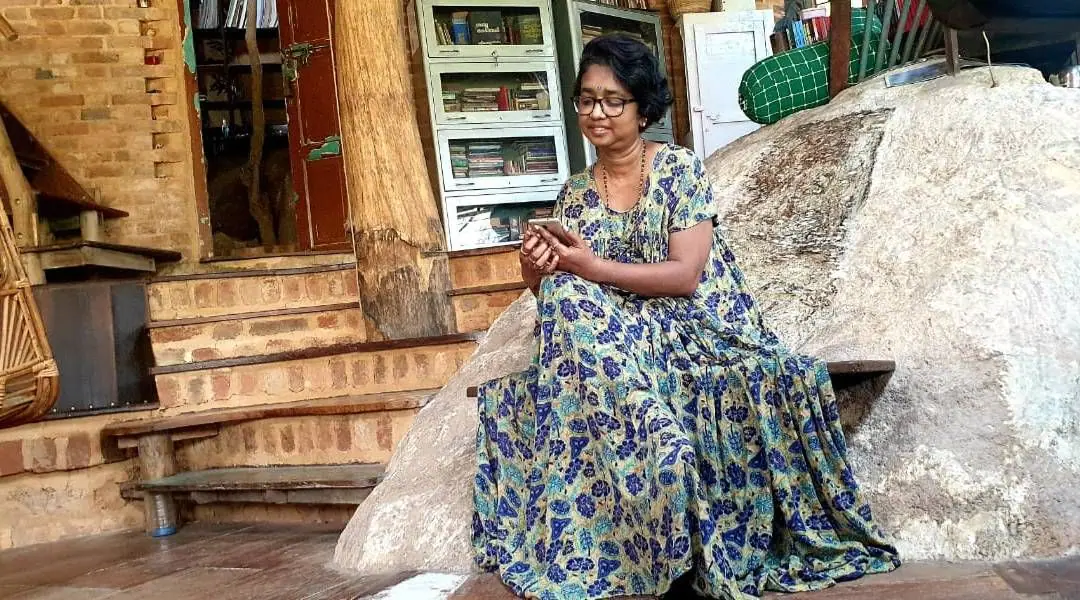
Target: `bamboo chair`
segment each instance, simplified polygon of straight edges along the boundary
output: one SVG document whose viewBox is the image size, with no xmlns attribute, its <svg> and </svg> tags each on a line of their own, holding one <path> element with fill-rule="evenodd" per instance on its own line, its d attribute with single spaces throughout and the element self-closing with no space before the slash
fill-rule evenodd
<svg viewBox="0 0 1080 600">
<path fill-rule="evenodd" d="M 16 247 L 13 230 L 6 213 L 0 215 L 0 428 L 18 425 L 39 419 L 51 410 L 59 393 L 59 375 L 39 312 L 33 297 L 30 283 Z M 9 205 L 12 195 L 13 179 L 23 177 L 21 169 L 0 169 L 0 195 Z M 0 161 L 17 165 L 13 150 L 2 121 L 0 121 Z M 23 178 L 19 183 L 24 189 L 28 186 Z"/>
</svg>

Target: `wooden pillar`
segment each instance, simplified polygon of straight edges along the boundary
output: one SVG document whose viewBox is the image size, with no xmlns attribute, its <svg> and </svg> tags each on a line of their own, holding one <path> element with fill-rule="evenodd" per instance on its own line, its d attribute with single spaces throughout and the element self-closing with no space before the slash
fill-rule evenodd
<svg viewBox="0 0 1080 600">
<path fill-rule="evenodd" d="M 11 208 L 16 247 L 21 248 L 37 246 L 37 233 L 38 233 L 35 195 L 24 175 L 2 121 L 0 121 L 0 184 L 4 189 Z"/>
<path fill-rule="evenodd" d="M 449 271 L 438 205 L 431 188 L 415 114 L 416 108 L 406 56 L 404 26 L 400 1 L 394 0 L 339 0 L 336 5 L 334 47 L 339 94 L 339 111 L 351 230 L 356 254 L 361 307 L 365 314 L 369 340 L 405 339 L 454 333 L 457 327 L 447 294 L 450 290 Z"/>
<path fill-rule="evenodd" d="M 831 3 L 830 24 L 831 22 L 830 41 L 829 87 L 830 99 L 833 98 L 847 87 L 851 46 L 852 42 L 851 38 L 852 28 L 851 4 L 849 0 L 840 0 Z"/>
<path fill-rule="evenodd" d="M 172 439 L 167 432 L 141 436 L 138 441 L 138 455 L 142 479 L 143 481 L 160 479 L 177 473 Z M 178 516 L 174 500 L 170 494 L 148 492 L 143 495 L 146 532 L 155 537 L 171 535 L 176 532 Z"/>
</svg>

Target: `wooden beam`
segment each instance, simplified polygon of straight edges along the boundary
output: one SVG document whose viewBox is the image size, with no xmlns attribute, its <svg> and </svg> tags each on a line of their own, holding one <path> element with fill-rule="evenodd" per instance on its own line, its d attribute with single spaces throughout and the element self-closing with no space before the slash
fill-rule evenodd
<svg viewBox="0 0 1080 600">
<path fill-rule="evenodd" d="M 434 252 L 445 248 L 439 209 L 431 185 L 417 123 L 415 103 L 405 44 L 403 16 L 400 3 L 337 0 L 334 39 L 338 89 L 347 91 L 339 96 L 339 111 L 351 231 L 357 265 L 361 307 L 366 317 L 368 339 L 402 339 L 449 334 L 456 331 L 455 314 L 446 294 L 452 289 L 446 253 Z"/>
<path fill-rule="evenodd" d="M 830 99 L 835 97 L 847 87 L 850 55 L 852 43 L 851 37 L 852 31 L 851 15 L 852 11 L 850 2 L 847 0 L 837 1 L 832 2 L 830 20 L 831 24 L 830 40 L 829 87 Z"/>
<path fill-rule="evenodd" d="M 959 45 L 958 41 L 957 30 L 945 26 L 944 31 L 944 44 L 947 69 L 950 75 L 956 75 L 959 69 Z"/>
<path fill-rule="evenodd" d="M 0 119 L 0 183 L 11 208 L 16 247 L 21 248 L 37 246 L 38 232 L 35 195 L 24 175 L 5 127 Z"/>
<path fill-rule="evenodd" d="M 4 17 L 0 14 L 0 36 L 8 41 L 15 41 L 18 37 L 18 33 Z"/>
</svg>

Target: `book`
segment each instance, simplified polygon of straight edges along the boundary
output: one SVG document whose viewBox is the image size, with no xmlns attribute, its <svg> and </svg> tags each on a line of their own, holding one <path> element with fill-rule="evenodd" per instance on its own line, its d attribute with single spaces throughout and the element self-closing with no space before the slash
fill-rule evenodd
<svg viewBox="0 0 1080 600">
<path fill-rule="evenodd" d="M 506 41 L 501 11 L 474 10 L 468 13 L 468 22 L 473 44 L 502 44 Z"/>
</svg>

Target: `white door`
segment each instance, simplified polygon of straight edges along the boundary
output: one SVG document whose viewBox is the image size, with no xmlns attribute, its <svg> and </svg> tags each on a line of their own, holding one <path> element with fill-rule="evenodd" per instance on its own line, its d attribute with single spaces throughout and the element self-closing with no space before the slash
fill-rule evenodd
<svg viewBox="0 0 1080 600">
<path fill-rule="evenodd" d="M 703 159 L 738 138 L 760 127 L 748 119 L 738 104 L 738 88 L 745 71 L 771 53 L 767 42 L 766 25 L 759 19 L 735 19 L 727 21 L 692 24 L 693 36 L 692 60 L 687 66 L 694 81 L 690 88 L 691 117 L 695 152 Z"/>
</svg>

